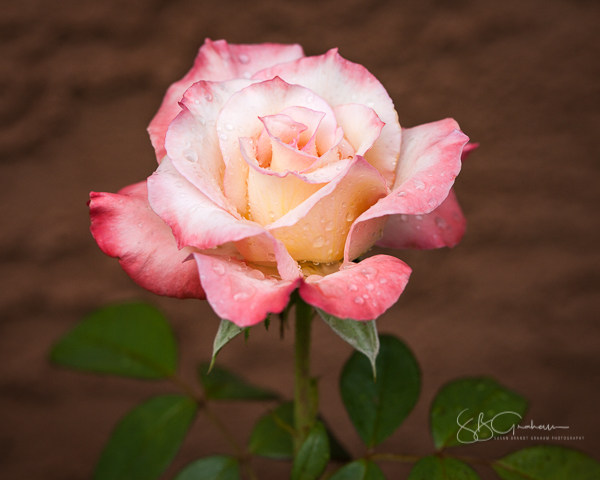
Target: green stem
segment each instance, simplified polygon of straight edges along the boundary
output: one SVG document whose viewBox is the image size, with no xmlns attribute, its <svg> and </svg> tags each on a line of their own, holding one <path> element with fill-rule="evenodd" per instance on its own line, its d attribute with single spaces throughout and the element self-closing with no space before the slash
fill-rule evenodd
<svg viewBox="0 0 600 480">
<path fill-rule="evenodd" d="M 294 409 L 295 429 L 297 433 L 295 440 L 295 450 L 297 451 L 307 436 L 309 431 L 314 423 L 316 415 L 314 388 L 314 384 L 310 376 L 310 349 L 311 325 L 313 313 L 311 306 L 307 304 L 298 296 L 296 302 L 295 343 L 295 394 Z"/>
</svg>

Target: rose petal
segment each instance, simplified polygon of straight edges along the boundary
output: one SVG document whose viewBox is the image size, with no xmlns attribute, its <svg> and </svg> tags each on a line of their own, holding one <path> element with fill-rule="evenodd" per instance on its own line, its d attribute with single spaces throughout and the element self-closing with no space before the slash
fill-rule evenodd
<svg viewBox="0 0 600 480">
<path fill-rule="evenodd" d="M 423 215 L 391 215 L 386 223 L 383 236 L 377 243 L 378 246 L 400 249 L 412 248 L 417 249 L 429 249 L 455 246 L 460 241 L 464 234 L 466 226 L 466 222 L 453 190 L 450 190 L 448 197 L 431 213 Z"/>
<path fill-rule="evenodd" d="M 278 114 L 262 117 L 260 119 L 265 127 L 259 139 L 258 145 L 257 158 L 261 166 L 268 166 L 269 169 L 276 172 L 293 171 L 299 171 L 303 170 L 315 162 L 315 157 L 298 149 L 298 143 L 300 139 L 300 134 L 307 131 L 307 126 L 284 114 Z"/>
<path fill-rule="evenodd" d="M 361 156 L 357 156 L 352 160 L 339 161 L 313 173 L 315 175 L 323 175 L 330 171 L 339 173 L 323 187 L 302 203 L 275 222 L 266 228 L 284 243 L 293 259 L 325 263 L 341 260 L 346 237 L 354 219 L 386 195 L 388 191 L 384 180 L 377 170 L 373 167 Z M 378 239 L 373 236 L 371 245 Z"/>
<path fill-rule="evenodd" d="M 299 293 L 303 300 L 312 305 L 323 310 L 327 313 L 343 319 L 349 319 L 369 321 L 377 318 L 396 302 L 407 284 L 411 271 L 410 267 L 397 258 L 385 255 L 377 255 L 363 260 L 358 264 L 350 263 L 344 264 L 338 272 L 322 277 L 316 276 L 307 278 L 300 288 Z"/>
<path fill-rule="evenodd" d="M 192 246 L 202 249 L 209 249 L 230 242 L 234 242 L 250 236 L 260 235 L 265 232 L 260 225 L 234 216 L 217 205 L 183 177 L 166 156 L 156 171 L 148 180 L 148 199 L 151 207 L 172 230 L 179 247 Z"/>
<path fill-rule="evenodd" d="M 250 78 L 254 73 L 277 63 L 292 61 L 304 56 L 302 47 L 298 45 L 283 45 L 270 43 L 253 45 L 241 45 L 229 44 L 223 40 L 213 41 L 206 39 L 205 43 L 200 49 L 191 70 L 180 80 L 170 86 L 157 113 L 150 123 L 148 130 L 158 161 L 162 159 L 166 153 L 164 146 L 165 137 L 168 126 L 181 110 L 178 104 L 186 90 L 193 84 L 201 80 L 214 81 L 224 81 L 239 78 Z"/>
<path fill-rule="evenodd" d="M 249 267 L 246 263 L 226 257 L 198 254 L 194 254 L 201 280 L 205 286 L 207 300 L 219 317 L 230 321 L 241 327 L 251 326 L 264 320 L 269 313 L 280 313 L 285 307 L 293 290 L 297 288 L 301 281 L 300 277 L 292 281 L 280 280 L 270 276 L 265 276 L 261 270 Z"/>
<path fill-rule="evenodd" d="M 275 65 L 255 74 L 253 79 L 268 79 L 278 76 L 287 82 L 307 87 L 333 107 L 346 104 L 361 104 L 373 109 L 381 120 L 385 123 L 380 135 L 371 148 L 365 155 L 367 161 L 377 168 L 386 180 L 390 187 L 394 182 L 396 166 L 400 150 L 400 127 L 393 102 L 380 82 L 364 67 L 346 60 L 339 56 L 335 48 L 323 55 L 307 57 L 287 63 Z"/>
<path fill-rule="evenodd" d="M 278 240 L 257 223 L 243 219 L 239 219 L 217 206 L 190 183 L 175 169 L 167 156 L 166 156 L 155 173 L 148 179 L 149 187 L 149 198 L 152 208 L 172 230 L 180 248 L 192 246 L 202 249 L 214 248 L 229 242 L 238 242 L 252 238 L 255 243 L 262 236 L 261 260 L 276 264 L 282 278 L 291 279 L 298 277 L 298 266 Z"/>
<path fill-rule="evenodd" d="M 384 125 L 372 108 L 363 105 L 353 104 L 347 104 L 334 107 L 334 111 L 338 124 L 343 130 L 346 138 L 355 150 L 356 154 L 364 156 L 369 160 L 365 155 L 371 148 L 375 142 L 379 137 Z"/>
<path fill-rule="evenodd" d="M 122 189 L 118 194 L 90 192 L 90 202 L 91 232 L 102 251 L 112 257 L 116 257 L 127 274 L 139 285 L 156 294 L 180 298 L 193 298 L 204 299 L 205 295 L 200 283 L 196 265 L 186 259 L 194 250 L 190 248 L 179 250 L 170 229 L 148 206 L 146 182 L 141 182 Z"/>
<path fill-rule="evenodd" d="M 358 218 L 349 233 L 345 248 L 345 262 L 363 254 L 365 242 L 364 234 L 382 227 L 380 217 L 396 214 L 423 215 L 432 211 L 444 201 L 460 170 L 460 160 L 463 147 L 469 138 L 460 131 L 457 123 L 452 119 L 443 120 L 403 130 L 402 149 L 393 192 L 369 209 Z M 368 222 L 367 226 L 360 224 Z"/>
<path fill-rule="evenodd" d="M 225 165 L 222 156 L 219 144 L 218 132 L 215 128 L 215 124 L 224 104 L 233 94 L 252 83 L 248 80 L 233 80 L 219 83 L 200 81 L 192 86 L 186 91 L 181 103 L 182 110 L 172 122 L 168 130 L 165 143 L 169 158 L 185 178 L 193 184 L 215 203 L 233 213 L 237 210 L 223 194 L 223 173 Z"/>
<path fill-rule="evenodd" d="M 467 143 L 464 147 L 462 152 L 461 161 L 463 161 L 468 157 L 469 157 L 471 153 L 477 149 L 480 145 L 479 143 Z"/>
<path fill-rule="evenodd" d="M 264 127 L 259 117 L 276 114 L 289 107 L 294 106 L 307 107 L 326 114 L 321 123 L 325 132 L 330 132 L 331 139 L 322 145 L 317 144 L 317 149 L 329 148 L 333 145 L 335 137 L 336 121 L 333 112 L 326 102 L 321 99 L 308 89 L 295 85 L 288 84 L 277 77 L 271 80 L 251 85 L 232 96 L 223 109 L 217 122 L 217 127 L 223 132 L 220 136 L 220 145 L 226 167 L 224 181 L 224 188 L 225 194 L 236 206 L 240 214 L 245 215 L 247 211 L 246 182 L 248 177 L 248 167 L 241 154 L 238 143 L 238 137 L 245 137 L 257 140 Z M 231 134 L 225 132 L 229 124 L 232 128 Z"/>
</svg>

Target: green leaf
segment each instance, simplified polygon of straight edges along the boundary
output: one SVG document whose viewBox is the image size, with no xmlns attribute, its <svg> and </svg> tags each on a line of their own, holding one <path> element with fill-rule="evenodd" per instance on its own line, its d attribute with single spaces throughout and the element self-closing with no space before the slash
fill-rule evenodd
<svg viewBox="0 0 600 480">
<path fill-rule="evenodd" d="M 441 458 L 434 456 L 429 456 L 421 459 L 415 464 L 409 475 L 408 480 L 479 480 L 480 478 L 474 470 L 466 464 L 458 460 L 451 458 Z"/>
<path fill-rule="evenodd" d="M 251 434 L 249 444 L 249 451 L 256 455 L 276 459 L 292 459 L 294 454 L 294 444 L 293 440 L 294 424 L 294 415 L 293 402 L 288 402 L 279 406 L 273 411 L 261 417 L 255 426 Z M 332 460 L 345 462 L 350 460 L 351 456 L 344 447 L 324 423 L 327 433 L 330 446 Z"/>
<path fill-rule="evenodd" d="M 253 430 L 250 437 L 249 446 L 249 450 L 252 454 L 275 459 L 292 459 L 294 452 L 293 438 L 292 436 L 294 419 L 293 418 L 293 403 L 289 402 L 281 405 L 271 412 L 260 418 Z"/>
<path fill-rule="evenodd" d="M 149 379 L 165 378 L 175 374 L 177 363 L 177 345 L 170 326 L 162 314 L 152 306 L 140 303 L 131 303 L 106 307 L 88 316 L 57 342 L 51 353 L 51 361 L 57 364 L 81 370 L 105 374 L 110 374 Z"/>
<path fill-rule="evenodd" d="M 291 480 L 316 480 L 325 469 L 329 460 L 330 456 L 328 436 L 325 428 L 322 423 L 317 421 L 310 431 L 306 439 L 302 444 L 293 462 L 292 467 Z"/>
<path fill-rule="evenodd" d="M 94 480 L 127 480 L 136 479 L 153 480 L 159 477 L 168 466 L 177 452 L 195 416 L 197 409 L 196 403 L 187 396 L 175 395 L 164 395 L 153 398 L 130 411 L 117 425 L 103 451 L 94 475 Z"/>
<path fill-rule="evenodd" d="M 214 365 L 218 352 L 230 341 L 244 330 L 232 322 L 228 320 L 222 319 L 218 330 L 214 340 L 212 357 L 208 371 L 210 371 Z"/>
<path fill-rule="evenodd" d="M 385 480 L 385 477 L 378 465 L 371 461 L 362 459 L 353 462 L 346 465 L 329 478 L 329 480 Z"/>
<path fill-rule="evenodd" d="M 199 366 L 199 378 L 204 390 L 207 399 L 220 400 L 272 400 L 276 399 L 280 396 L 275 392 L 255 386 L 244 381 L 235 375 L 224 369 L 216 366 L 208 373 L 209 364 L 204 363 Z"/>
<path fill-rule="evenodd" d="M 559 446 L 547 445 L 542 445 L 525 449 L 512 453 L 493 464 L 493 468 L 503 480 L 600 480 L 600 464 L 586 455 L 578 451 Z"/>
<path fill-rule="evenodd" d="M 222 455 L 204 458 L 193 462 L 187 466 L 176 476 L 174 480 L 240 480 L 240 470 L 238 462 L 235 458 Z"/>
<path fill-rule="evenodd" d="M 491 378 L 484 377 L 459 379 L 444 386 L 437 395 L 433 402 L 430 415 L 432 432 L 435 446 L 439 449 L 451 446 L 488 440 L 502 433 L 507 433 L 513 425 L 518 424 L 525 413 L 527 406 L 526 400 L 516 393 L 504 387 Z"/>
<path fill-rule="evenodd" d="M 317 310 L 322 318 L 332 329 L 339 336 L 357 350 L 367 356 L 372 366 L 374 376 L 376 376 L 376 367 L 375 363 L 380 345 L 375 320 L 371 321 L 358 321 L 350 319 L 341 319 L 318 309 Z"/>
<path fill-rule="evenodd" d="M 357 352 L 352 355 L 344 367 L 341 377 L 340 385 L 343 402 L 354 425 L 364 443 L 369 447 L 379 444 L 394 432 L 408 415 L 417 401 L 420 388 L 420 376 L 418 364 L 409 349 L 399 340 L 393 336 L 383 335 L 380 339 L 380 351 L 376 361 L 377 381 L 374 380 L 370 363 L 365 356 Z"/>
</svg>

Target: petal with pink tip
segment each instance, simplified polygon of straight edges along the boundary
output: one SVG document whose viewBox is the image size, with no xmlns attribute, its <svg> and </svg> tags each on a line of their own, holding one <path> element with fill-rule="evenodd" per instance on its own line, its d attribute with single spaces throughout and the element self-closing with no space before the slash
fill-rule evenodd
<svg viewBox="0 0 600 480">
<path fill-rule="evenodd" d="M 205 287 L 207 300 L 220 318 L 226 319 L 241 327 L 251 326 L 264 320 L 269 313 L 280 313 L 288 303 L 290 295 L 298 286 L 301 281 L 300 277 L 292 281 L 283 280 L 270 276 L 265 276 L 261 270 L 249 266 L 244 262 L 226 257 L 198 254 L 194 254 L 198 268 L 200 278 Z"/>
<path fill-rule="evenodd" d="M 146 182 L 141 182 L 125 188 L 116 194 L 96 192 L 90 192 L 90 202 L 91 232 L 103 252 L 112 257 L 116 257 L 127 274 L 139 285 L 156 294 L 180 298 L 193 298 L 204 299 L 205 295 L 200 283 L 196 265 L 190 261 L 185 261 L 195 249 L 189 248 L 179 249 L 170 229 L 148 206 Z"/>
<path fill-rule="evenodd" d="M 388 191 L 385 181 L 378 171 L 362 157 L 357 155 L 354 159 L 340 161 L 318 170 L 313 174 L 320 174 L 329 170 L 339 171 L 337 176 L 301 204 L 267 227 L 274 236 L 283 242 L 293 259 L 323 263 L 335 262 L 342 259 L 345 241 L 354 219 L 386 195 Z M 377 239 L 373 235 L 371 246 Z"/>
<path fill-rule="evenodd" d="M 216 205 L 192 185 L 175 169 L 167 156 L 166 156 L 158 169 L 148 180 L 149 188 L 148 196 L 152 208 L 172 230 L 180 248 L 191 246 L 201 249 L 210 249 L 232 242 L 237 243 L 250 238 L 262 238 L 262 252 L 266 260 L 267 255 L 272 254 L 270 261 L 276 264 L 282 278 L 290 279 L 298 277 L 298 266 L 278 240 L 257 223 L 237 218 Z"/>
<path fill-rule="evenodd" d="M 367 321 L 375 319 L 383 313 L 396 302 L 407 284 L 411 271 L 410 267 L 400 260 L 394 257 L 386 255 L 377 255 L 368 258 L 357 264 L 353 263 L 345 263 L 338 272 L 323 277 L 317 276 L 307 278 L 300 288 L 299 293 L 303 300 L 329 314 L 340 318 Z"/>
<path fill-rule="evenodd" d="M 264 228 L 253 222 L 237 218 L 217 205 L 183 177 L 172 163 L 169 157 L 165 157 L 154 174 L 148 180 L 148 199 L 151 207 L 172 230 L 179 247 L 192 246 L 202 249 L 213 248 L 228 242 L 234 242 L 249 237 L 265 233 Z"/>
<path fill-rule="evenodd" d="M 284 45 L 271 43 L 251 45 L 243 45 L 229 44 L 223 40 L 213 41 L 206 39 L 205 44 L 200 48 L 191 70 L 180 80 L 170 86 L 157 113 L 150 123 L 148 131 L 159 162 L 166 153 L 164 146 L 165 137 L 168 126 L 181 110 L 178 103 L 187 89 L 193 84 L 201 80 L 214 81 L 224 81 L 239 78 L 250 78 L 255 72 L 279 63 L 292 61 L 304 56 L 302 47 L 298 45 Z"/>
<path fill-rule="evenodd" d="M 379 170 L 390 187 L 394 182 L 396 167 L 400 151 L 401 131 L 397 114 L 392 101 L 385 89 L 377 79 L 363 66 L 344 59 L 337 53 L 337 49 L 333 49 L 323 55 L 307 57 L 284 64 L 278 64 L 257 73 L 252 78 L 259 79 L 267 79 L 278 76 L 287 82 L 307 87 L 333 107 L 346 104 L 361 104 L 372 109 L 385 124 L 379 137 L 364 157 Z"/>
<path fill-rule="evenodd" d="M 220 146 L 226 166 L 224 181 L 224 188 L 225 194 L 236 206 L 240 214 L 245 215 L 247 210 L 246 184 L 248 173 L 248 167 L 240 152 L 238 137 L 245 137 L 257 140 L 263 130 L 264 126 L 259 117 L 276 114 L 289 107 L 298 106 L 312 109 L 325 113 L 322 123 L 324 135 L 323 145 L 316 144 L 319 151 L 325 151 L 333 145 L 335 138 L 336 122 L 334 113 L 325 101 L 306 88 L 295 85 L 290 85 L 278 78 L 250 85 L 231 97 L 223 109 L 217 122 L 217 129 L 220 129 Z M 226 131 L 229 125 L 232 129 L 230 134 Z"/>
<path fill-rule="evenodd" d="M 402 214 L 415 215 L 423 215 L 432 211 L 445 200 L 461 167 L 461 153 L 469 138 L 460 131 L 457 123 L 452 119 L 443 120 L 403 130 L 402 148 L 393 192 L 369 209 L 358 218 L 349 233 L 345 248 L 345 261 L 351 260 L 362 254 L 365 243 L 364 236 L 382 224 L 380 217 Z M 367 222 L 372 225 L 365 227 L 362 222 Z"/>
<path fill-rule="evenodd" d="M 225 165 L 222 156 L 219 144 L 218 133 L 215 128 L 215 124 L 224 104 L 233 94 L 252 83 L 248 80 L 233 80 L 219 83 L 200 81 L 192 86 L 186 91 L 181 103 L 182 110 L 169 127 L 166 137 L 165 145 L 168 155 L 175 166 L 183 176 L 200 190 L 215 203 L 235 214 L 236 208 L 223 196 L 223 173 Z"/>
<path fill-rule="evenodd" d="M 377 242 L 378 246 L 401 249 L 413 248 L 418 249 L 431 249 L 445 247 L 452 247 L 459 243 L 464 234 L 466 227 L 466 220 L 457 201 L 454 191 L 450 190 L 448 197 L 431 213 L 423 215 L 390 215 L 386 224 L 382 238 Z"/>
</svg>

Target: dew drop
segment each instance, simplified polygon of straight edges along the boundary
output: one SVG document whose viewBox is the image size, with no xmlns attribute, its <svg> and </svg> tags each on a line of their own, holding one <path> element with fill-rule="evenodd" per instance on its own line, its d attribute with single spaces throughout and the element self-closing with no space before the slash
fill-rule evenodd
<svg viewBox="0 0 600 480">
<path fill-rule="evenodd" d="M 198 117 L 198 120 L 201 124 L 202 125 L 204 126 L 206 124 L 206 120 L 202 117 L 200 117 L 202 116 Z"/>
<path fill-rule="evenodd" d="M 418 190 L 424 190 L 425 188 L 425 183 L 420 180 L 416 179 L 414 180 L 415 188 Z"/>
<path fill-rule="evenodd" d="M 334 225 L 332 221 L 331 221 L 326 224 L 325 229 L 327 231 L 332 231 L 334 227 Z"/>
<path fill-rule="evenodd" d="M 374 289 L 374 285 L 369 283 L 370 284 L 366 284 L 365 287 L 368 291 L 372 291 Z"/>
<path fill-rule="evenodd" d="M 261 280 L 265 278 L 264 274 L 259 270 L 253 269 L 252 269 L 248 271 L 246 275 L 250 278 Z"/>
<path fill-rule="evenodd" d="M 351 292 L 357 291 L 358 289 L 358 287 L 354 284 L 349 284 L 348 286 L 348 290 Z"/>
<path fill-rule="evenodd" d="M 244 54 L 240 54 L 238 57 L 239 61 L 244 64 L 248 63 L 250 59 L 249 59 L 248 55 Z"/>
<path fill-rule="evenodd" d="M 194 103 L 197 105 L 201 104 L 200 103 L 200 101 L 196 99 L 195 101 L 194 99 Z"/>
<path fill-rule="evenodd" d="M 229 131 L 232 131 L 233 130 L 233 126 L 232 125 L 228 123 L 228 124 L 225 125 L 225 129 Z"/>
<path fill-rule="evenodd" d="M 325 240 L 323 236 L 318 236 L 313 242 L 313 247 L 318 248 L 322 247 L 325 243 Z"/>
<path fill-rule="evenodd" d="M 142 227 L 142 223 L 138 223 L 138 227 L 141 228 Z"/>
<path fill-rule="evenodd" d="M 402 222 L 407 222 L 408 220 L 408 215 L 404 214 L 402 214 L 401 213 L 400 218 Z"/>
<path fill-rule="evenodd" d="M 435 223 L 438 227 L 442 229 L 446 229 L 448 226 L 446 220 L 441 217 L 435 217 Z"/>
<path fill-rule="evenodd" d="M 213 271 L 219 275 L 223 275 L 225 273 L 225 269 L 223 265 L 220 263 L 213 263 Z"/>
<path fill-rule="evenodd" d="M 208 93 L 207 92 L 204 96 L 207 101 L 211 101 L 213 98 L 212 94 Z"/>
<path fill-rule="evenodd" d="M 188 161 L 192 163 L 194 163 L 198 161 L 198 157 L 195 151 L 191 150 L 185 150 L 181 153 L 183 153 L 183 157 Z"/>
<path fill-rule="evenodd" d="M 267 259 L 272 262 L 274 262 L 276 259 L 276 257 L 274 253 L 270 252 L 267 255 Z"/>
<path fill-rule="evenodd" d="M 275 217 L 275 213 L 273 211 L 269 211 L 269 213 L 268 214 L 271 219 L 274 219 Z"/>
<path fill-rule="evenodd" d="M 224 141 L 228 139 L 228 138 L 227 134 L 223 133 L 221 133 L 218 135 L 220 139 Z"/>
<path fill-rule="evenodd" d="M 431 208 L 435 208 L 438 204 L 437 200 L 433 198 L 431 198 L 430 200 L 429 198 L 428 204 Z"/>
<path fill-rule="evenodd" d="M 405 191 L 398 191 L 396 194 L 397 197 L 403 197 L 407 195 L 407 192 Z"/>
<path fill-rule="evenodd" d="M 233 295 L 233 300 L 236 301 L 240 301 L 248 299 L 250 296 L 250 294 L 246 292 L 238 292 Z"/>
<path fill-rule="evenodd" d="M 354 220 L 354 216 L 353 214 L 349 212 L 346 217 L 346 221 L 348 222 L 352 222 Z"/>
<path fill-rule="evenodd" d="M 361 270 L 361 274 L 365 276 L 367 279 L 371 279 L 375 277 L 377 275 L 378 271 L 375 267 L 363 267 Z"/>
<path fill-rule="evenodd" d="M 379 280 L 380 285 L 381 284 L 385 284 L 387 283 L 387 279 L 385 277 L 381 277 Z"/>
<path fill-rule="evenodd" d="M 366 105 L 370 108 L 372 108 L 374 106 L 374 102 L 373 101 L 370 101 L 366 102 Z"/>
<path fill-rule="evenodd" d="M 173 184 L 178 188 L 182 188 L 184 185 L 183 181 L 177 181 Z"/>
<path fill-rule="evenodd" d="M 417 215 L 415 216 L 416 220 L 420 220 L 419 221 L 423 220 L 423 216 L 421 215 Z"/>
<path fill-rule="evenodd" d="M 354 298 L 354 302 L 359 305 L 365 304 L 364 303 L 364 299 L 361 297 L 358 296 Z"/>
</svg>

